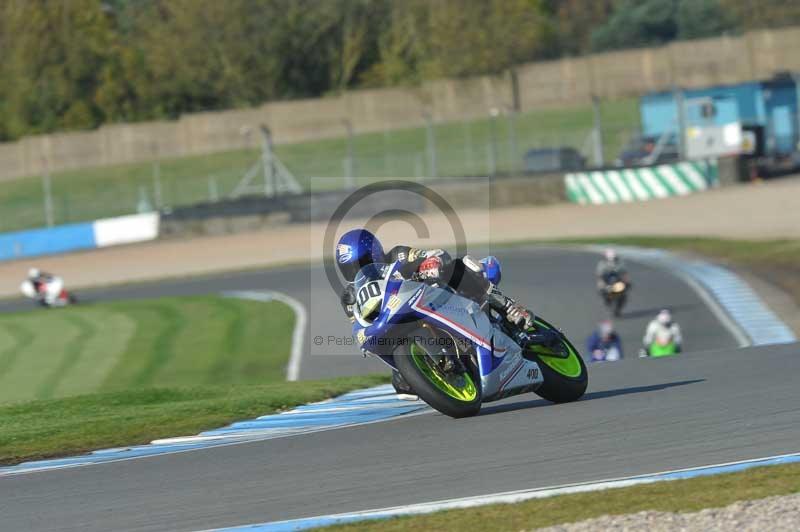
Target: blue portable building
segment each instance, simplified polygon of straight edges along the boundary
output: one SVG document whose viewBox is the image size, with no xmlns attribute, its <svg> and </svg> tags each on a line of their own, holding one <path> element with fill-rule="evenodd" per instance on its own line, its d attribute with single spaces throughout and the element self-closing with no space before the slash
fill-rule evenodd
<svg viewBox="0 0 800 532">
<path fill-rule="evenodd" d="M 798 114 L 797 89 L 794 79 L 789 76 L 780 76 L 771 80 L 757 81 L 698 89 L 685 89 L 682 96 L 685 103 L 684 119 L 686 127 L 706 125 L 720 126 L 739 121 L 744 127 L 753 126 L 763 128 L 768 155 L 787 155 L 796 150 L 800 136 L 798 132 Z M 640 99 L 640 114 L 643 135 L 659 137 L 666 132 L 676 132 L 678 123 L 677 106 L 678 94 L 674 91 L 647 94 Z"/>
</svg>

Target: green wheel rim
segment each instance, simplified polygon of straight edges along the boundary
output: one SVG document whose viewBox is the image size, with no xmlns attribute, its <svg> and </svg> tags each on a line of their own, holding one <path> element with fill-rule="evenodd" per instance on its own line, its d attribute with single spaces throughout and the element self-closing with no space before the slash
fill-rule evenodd
<svg viewBox="0 0 800 532">
<path fill-rule="evenodd" d="M 473 402 L 477 397 L 477 389 L 471 376 L 467 373 L 461 375 L 463 382 L 460 386 L 449 381 L 435 368 L 428 363 L 429 359 L 423 349 L 415 344 L 411 345 L 411 356 L 416 365 L 430 382 L 438 389 L 447 395 L 460 401 L 467 402 Z"/>
<path fill-rule="evenodd" d="M 527 350 L 534 353 L 538 356 L 540 361 L 564 377 L 576 378 L 580 377 L 582 370 L 582 366 L 579 359 L 580 355 L 576 351 L 569 342 L 561 341 L 568 351 L 569 355 L 565 358 L 555 355 L 552 350 L 541 346 L 535 346 Z M 549 329 L 547 325 L 537 320 L 535 322 L 538 327 Z"/>
</svg>

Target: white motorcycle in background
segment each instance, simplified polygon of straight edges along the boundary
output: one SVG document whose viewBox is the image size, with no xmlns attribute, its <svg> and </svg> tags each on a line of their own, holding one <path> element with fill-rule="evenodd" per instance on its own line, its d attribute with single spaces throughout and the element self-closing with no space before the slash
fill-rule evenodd
<svg viewBox="0 0 800 532">
<path fill-rule="evenodd" d="M 71 293 L 65 289 L 63 279 L 54 276 L 47 281 L 39 283 L 35 283 L 29 279 L 22 282 L 20 289 L 23 295 L 40 305 L 48 308 L 69 306 L 77 303 L 77 298 Z"/>
</svg>

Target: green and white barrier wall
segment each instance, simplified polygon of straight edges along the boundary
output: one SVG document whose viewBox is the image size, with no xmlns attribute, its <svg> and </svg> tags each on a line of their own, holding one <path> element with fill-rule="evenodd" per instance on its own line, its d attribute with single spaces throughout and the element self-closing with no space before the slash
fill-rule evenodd
<svg viewBox="0 0 800 532">
<path fill-rule="evenodd" d="M 716 158 L 702 161 L 690 161 L 647 167 L 570 173 L 565 176 L 566 194 L 571 202 L 582 204 L 602 204 L 639 201 L 686 195 L 718 186 L 718 164 Z"/>
</svg>

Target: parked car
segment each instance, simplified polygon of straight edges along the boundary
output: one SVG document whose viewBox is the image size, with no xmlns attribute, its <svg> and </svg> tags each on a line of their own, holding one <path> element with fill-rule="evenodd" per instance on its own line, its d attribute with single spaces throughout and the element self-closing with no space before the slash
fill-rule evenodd
<svg viewBox="0 0 800 532">
<path fill-rule="evenodd" d="M 547 172 L 570 171 L 580 170 L 585 168 L 585 159 L 578 151 L 571 147 L 559 147 L 555 148 L 541 148 L 531 149 L 525 154 L 524 161 L 524 167 L 526 172 Z"/>
<path fill-rule="evenodd" d="M 670 137 L 661 147 L 660 152 L 654 157 L 652 156 L 658 145 L 659 138 L 650 136 L 636 136 L 624 148 L 615 162 L 615 166 L 624 167 L 643 165 L 674 162 L 679 160 L 679 151 L 675 137 Z"/>
</svg>

